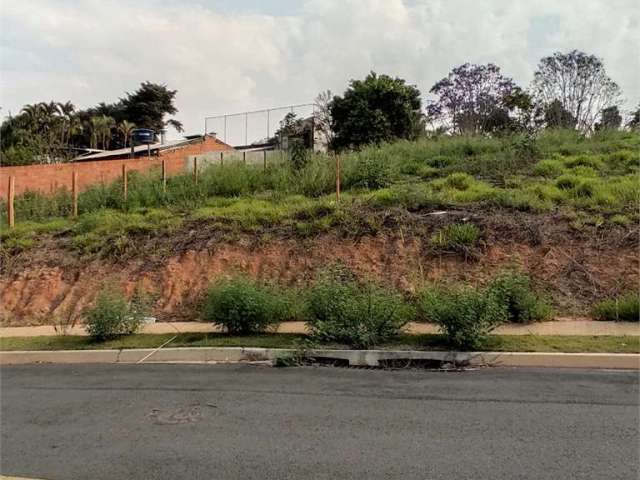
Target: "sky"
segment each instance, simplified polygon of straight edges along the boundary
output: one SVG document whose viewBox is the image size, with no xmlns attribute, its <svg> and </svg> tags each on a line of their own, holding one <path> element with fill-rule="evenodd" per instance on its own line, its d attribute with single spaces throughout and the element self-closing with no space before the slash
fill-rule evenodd
<svg viewBox="0 0 640 480">
<path fill-rule="evenodd" d="M 629 110 L 640 102 L 640 3 L 636 0 L 181 0 L 0 0 L 0 116 L 19 112 L 24 104 L 42 101 L 70 101 L 82 109 L 103 102 L 113 102 L 145 81 L 163 83 L 178 91 L 176 98 L 177 116 L 189 134 L 203 132 L 205 116 L 311 102 L 320 91 L 344 92 L 350 79 L 363 77 L 370 71 L 401 77 L 420 88 L 426 101 L 432 85 L 461 63 L 495 63 L 521 86 L 528 87 L 539 59 L 556 51 L 582 50 L 603 58 L 608 74 L 624 89 L 625 109 Z M 221 133 L 222 125 L 217 121 L 207 127 Z M 242 119 L 227 128 L 238 133 Z M 249 121 L 263 125 L 263 119 L 255 115 Z"/>
</svg>

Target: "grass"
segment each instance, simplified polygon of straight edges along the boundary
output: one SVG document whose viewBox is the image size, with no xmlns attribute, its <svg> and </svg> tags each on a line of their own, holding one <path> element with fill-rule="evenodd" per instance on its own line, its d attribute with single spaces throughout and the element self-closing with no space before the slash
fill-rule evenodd
<svg viewBox="0 0 640 480">
<path fill-rule="evenodd" d="M 480 347 L 480 351 L 558 352 L 575 353 L 579 352 L 594 353 L 640 353 L 640 337 L 622 336 L 586 336 L 490 335 Z M 113 349 L 156 348 L 172 338 L 175 334 L 136 334 L 103 342 L 96 342 L 85 336 L 53 336 L 0 338 L 0 351 L 6 351 Z M 249 336 L 232 336 L 224 334 L 206 333 L 181 333 L 167 347 L 252 347 L 275 348 L 298 348 L 304 345 L 310 345 L 308 336 L 301 334 L 264 334 Z M 376 348 L 391 349 L 445 350 L 444 336 L 435 334 L 403 335 Z M 344 348 L 344 345 L 328 344 L 321 348 Z"/>
<path fill-rule="evenodd" d="M 5 223 L 0 223 L 1 250 L 12 253 L 34 247 L 42 237 L 56 233 L 72 239 L 71 245 L 86 253 L 118 253 L 132 245 L 140 235 L 161 235 L 194 221 L 206 221 L 227 229 L 255 232 L 266 227 L 284 226 L 303 236 L 341 226 L 350 229 L 354 212 L 370 209 L 374 218 L 378 210 L 391 208 L 418 211 L 425 209 L 481 206 L 541 213 L 555 211 L 598 218 L 607 223 L 629 227 L 639 221 L 640 187 L 640 134 L 629 132 L 608 132 L 586 137 L 572 131 L 544 131 L 534 141 L 518 136 L 495 138 L 442 136 L 414 141 L 402 141 L 370 147 L 343 155 L 341 166 L 342 202 L 339 206 L 334 203 L 335 161 L 328 155 L 312 155 L 307 165 L 296 171 L 286 162 L 263 167 L 235 161 L 202 169 L 197 186 L 189 173 L 169 178 L 166 193 L 161 189 L 158 171 L 143 175 L 135 172 L 130 173 L 127 200 L 122 198 L 120 182 L 94 186 L 81 194 L 79 200 L 80 218 L 66 221 L 70 211 L 69 193 L 61 190 L 50 198 L 30 192 L 16 198 L 16 228 L 9 232 Z M 0 202 L 0 222 L 5 222 L 6 203 Z M 375 222 L 367 226 L 375 230 Z"/>
</svg>

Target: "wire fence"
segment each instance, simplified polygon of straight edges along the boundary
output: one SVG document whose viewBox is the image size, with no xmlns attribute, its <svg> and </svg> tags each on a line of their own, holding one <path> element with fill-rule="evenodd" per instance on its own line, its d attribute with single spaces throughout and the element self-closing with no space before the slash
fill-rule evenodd
<svg viewBox="0 0 640 480">
<path fill-rule="evenodd" d="M 224 142 L 235 147 L 256 145 L 268 143 L 278 130 L 287 114 L 294 113 L 298 119 L 304 119 L 315 116 L 315 107 L 313 103 L 282 106 L 267 109 L 204 117 L 204 133 L 214 133 Z"/>
</svg>

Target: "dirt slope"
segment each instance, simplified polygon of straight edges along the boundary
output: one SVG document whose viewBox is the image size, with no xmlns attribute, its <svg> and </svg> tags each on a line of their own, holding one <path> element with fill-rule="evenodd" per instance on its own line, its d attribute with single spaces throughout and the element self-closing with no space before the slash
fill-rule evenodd
<svg viewBox="0 0 640 480">
<path fill-rule="evenodd" d="M 427 280 L 465 281 L 480 284 L 505 268 L 517 265 L 530 274 L 536 285 L 548 293 L 562 314 L 585 314 L 594 299 L 637 286 L 639 269 L 638 232 L 620 227 L 577 232 L 565 221 L 553 217 L 452 212 L 441 216 L 417 214 L 387 223 L 378 233 L 356 237 L 340 232 L 328 233 L 312 238 L 300 238 L 280 232 L 262 236 L 240 235 L 233 240 L 224 240 L 206 224 L 194 226 L 170 238 L 144 239 L 135 253 L 125 258 L 83 258 L 58 239 L 49 239 L 33 249 L 6 260 L 0 272 L 0 323 L 5 326 L 43 324 L 74 316 L 91 301 L 106 282 L 117 282 L 130 292 L 138 285 L 156 294 L 155 314 L 162 320 L 191 320 L 196 318 L 198 301 L 209 283 L 218 276 L 241 271 L 256 277 L 272 279 L 285 284 L 304 286 L 318 269 L 339 259 L 361 275 L 377 278 L 411 293 Z M 434 251 L 430 244 L 431 235 L 440 227 L 453 219 L 474 221 L 484 233 L 481 245 L 468 255 Z"/>
</svg>

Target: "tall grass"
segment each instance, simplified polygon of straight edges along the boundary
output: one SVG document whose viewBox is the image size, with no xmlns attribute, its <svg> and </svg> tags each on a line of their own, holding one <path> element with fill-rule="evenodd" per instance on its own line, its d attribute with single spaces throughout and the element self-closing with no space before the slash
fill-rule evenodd
<svg viewBox="0 0 640 480">
<path fill-rule="evenodd" d="M 520 210 L 545 211 L 562 205 L 611 215 L 620 214 L 635 216 L 640 195 L 640 134 L 625 132 L 605 132 L 586 138 L 575 131 L 544 131 L 534 139 L 517 136 L 492 138 L 484 137 L 446 136 L 372 146 L 341 156 L 341 185 L 345 192 L 372 191 L 371 204 L 378 207 L 401 206 L 411 209 L 468 204 L 482 202 Z M 310 198 L 319 198 L 335 192 L 336 163 L 331 155 L 314 154 L 302 169 L 292 168 L 290 162 L 282 162 L 264 167 L 234 161 L 202 168 L 196 185 L 190 172 L 170 177 L 164 191 L 157 170 L 144 174 L 130 172 L 128 179 L 128 197 L 123 199 L 121 181 L 94 185 L 79 195 L 79 211 L 82 215 L 106 209 L 135 212 L 142 208 L 165 208 L 178 213 L 191 212 L 206 205 L 210 199 L 268 195 L 274 199 L 300 195 Z M 68 216 L 71 210 L 70 193 L 61 189 L 52 196 L 29 192 L 16 198 L 16 217 L 18 221 L 39 221 Z M 1 222 L 5 222 L 6 204 L 0 202 Z"/>
</svg>

